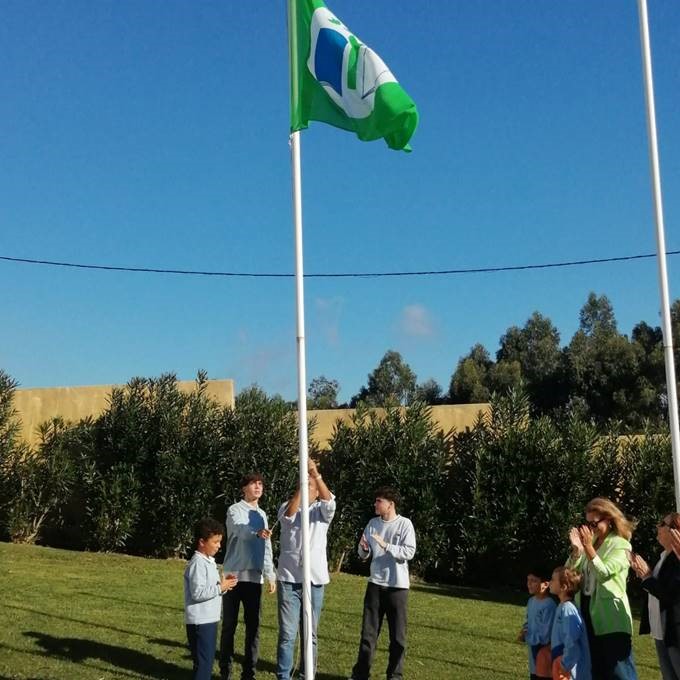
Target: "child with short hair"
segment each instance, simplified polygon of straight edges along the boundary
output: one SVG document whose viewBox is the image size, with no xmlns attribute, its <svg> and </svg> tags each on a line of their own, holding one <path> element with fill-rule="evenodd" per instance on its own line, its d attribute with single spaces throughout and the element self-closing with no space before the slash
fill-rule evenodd
<svg viewBox="0 0 680 680">
<path fill-rule="evenodd" d="M 556 611 L 551 635 L 552 675 L 553 680 L 592 680 L 591 663 L 586 627 L 579 611 L 573 602 L 573 598 L 580 588 L 581 575 L 570 569 L 562 566 L 555 569 L 550 582 L 550 592 L 558 597 L 560 602 Z"/>
<path fill-rule="evenodd" d="M 527 645 L 530 680 L 552 680 L 552 663 L 550 649 L 550 639 L 554 616 L 557 605 L 549 593 L 550 571 L 542 565 L 536 565 L 529 572 L 527 576 L 527 590 L 530 596 L 527 605 L 525 621 L 519 636 L 519 640 Z"/>
<path fill-rule="evenodd" d="M 184 590 L 185 620 L 188 642 L 193 663 L 193 680 L 210 680 L 215 656 L 218 624 L 221 617 L 222 594 L 236 585 L 237 578 L 231 574 L 221 577 L 213 556 L 219 551 L 225 530 L 222 524 L 211 518 L 203 518 L 194 527 L 195 550 L 185 570 L 184 577 Z"/>
</svg>

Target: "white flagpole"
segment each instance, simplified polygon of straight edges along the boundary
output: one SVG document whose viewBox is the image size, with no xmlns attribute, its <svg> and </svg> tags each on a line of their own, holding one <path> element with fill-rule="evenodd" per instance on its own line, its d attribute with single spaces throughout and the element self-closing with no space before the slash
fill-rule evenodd
<svg viewBox="0 0 680 680">
<path fill-rule="evenodd" d="M 315 672 L 313 660 L 312 626 L 309 512 L 308 465 L 308 439 L 306 393 L 306 367 L 305 344 L 303 246 L 302 229 L 302 202 L 300 148 L 300 131 L 295 131 L 290 135 L 293 213 L 295 240 L 295 275 L 296 297 L 297 334 L 298 396 L 299 440 L 299 475 L 302 541 L 302 563 L 303 573 L 302 596 L 303 624 L 302 656 L 304 660 L 305 679 L 314 680 Z M 296 0 L 288 0 L 288 21 L 291 88 L 292 96 L 297 98 L 298 89 L 297 85 L 298 71 L 297 57 L 296 16 Z"/>
<path fill-rule="evenodd" d="M 299 130 L 291 134 L 291 156 L 293 183 L 293 207 L 295 230 L 295 252 L 296 268 L 295 272 L 297 321 L 298 401 L 299 429 L 299 482 L 301 494 L 300 506 L 301 511 L 303 585 L 302 589 L 303 601 L 303 615 L 305 678 L 314 679 L 312 640 L 311 579 L 309 539 L 309 514 L 308 463 L 308 442 L 306 396 L 306 370 L 305 347 L 303 263 L 300 147 Z"/>
<path fill-rule="evenodd" d="M 642 57 L 645 89 L 649 153 L 656 226 L 658 272 L 661 302 L 662 325 L 668 404 L 669 420 L 671 436 L 676 509 L 680 512 L 680 429 L 678 417 L 678 407 L 668 284 L 664 222 L 659 163 L 650 43 L 646 0 L 638 0 Z"/>
</svg>

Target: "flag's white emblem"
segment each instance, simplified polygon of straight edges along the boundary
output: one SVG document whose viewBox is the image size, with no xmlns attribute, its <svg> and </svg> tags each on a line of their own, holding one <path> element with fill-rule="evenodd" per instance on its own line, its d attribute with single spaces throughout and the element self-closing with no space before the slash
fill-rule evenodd
<svg viewBox="0 0 680 680">
<path fill-rule="evenodd" d="M 326 7 L 315 9 L 310 26 L 310 52 L 307 65 L 311 73 L 324 88 L 328 95 L 351 118 L 359 119 L 368 117 L 373 112 L 375 91 L 384 83 L 397 81 L 389 69 L 379 56 L 369 48 L 361 43 Z"/>
</svg>

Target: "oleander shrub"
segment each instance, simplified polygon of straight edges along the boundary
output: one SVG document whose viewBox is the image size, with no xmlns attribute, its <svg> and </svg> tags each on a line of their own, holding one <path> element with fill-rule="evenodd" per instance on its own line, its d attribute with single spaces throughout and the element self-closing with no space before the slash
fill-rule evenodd
<svg viewBox="0 0 680 680">
<path fill-rule="evenodd" d="M 18 382 L 0 368 L 0 538 L 7 539 L 9 535 L 7 526 L 9 509 L 13 501 L 14 493 L 11 487 L 9 476 L 11 461 L 24 455 L 27 451 L 27 447 L 20 437 L 21 424 L 14 408 L 14 396 Z"/>
<path fill-rule="evenodd" d="M 443 483 L 450 456 L 450 435 L 442 432 L 432 421 L 430 407 L 416 402 L 409 409 L 389 408 L 380 413 L 360 405 L 350 424 L 338 422 L 330 441 L 330 451 L 324 456 L 322 472 L 338 496 L 338 510 L 329 535 L 329 549 L 332 562 L 351 570 L 362 570 L 356 551 L 358 539 L 367 521 L 373 516 L 374 489 L 383 485 L 395 486 L 403 497 L 398 512 L 412 520 L 417 533 L 417 550 L 411 567 L 416 574 L 435 576 L 443 567 L 442 559 L 446 552 L 448 538 L 442 520 Z"/>
<path fill-rule="evenodd" d="M 6 522 L 6 527 L 12 541 L 19 543 L 34 543 L 39 538 L 42 528 L 49 521 L 59 523 L 65 502 L 70 496 L 76 482 L 77 472 L 67 424 L 58 417 L 39 426 L 39 439 L 36 448 L 16 447 L 4 461 L 4 484 L 9 501 Z"/>
</svg>

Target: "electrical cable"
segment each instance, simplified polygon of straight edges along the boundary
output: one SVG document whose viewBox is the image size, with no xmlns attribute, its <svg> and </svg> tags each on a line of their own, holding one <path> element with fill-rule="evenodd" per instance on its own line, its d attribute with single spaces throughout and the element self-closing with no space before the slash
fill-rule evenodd
<svg viewBox="0 0 680 680">
<path fill-rule="evenodd" d="M 426 270 L 379 272 L 306 273 L 304 278 L 370 278 L 432 276 L 494 273 L 559 268 L 622 262 L 652 258 L 656 257 L 656 253 L 625 256 L 577 260 L 536 264 L 435 270 Z M 294 273 L 240 272 L 192 270 L 184 269 L 118 266 L 89 264 L 14 257 L 0 255 L 0 260 L 8 262 L 70 268 L 108 271 L 199 276 L 255 278 L 294 278 Z M 666 255 L 672 256 L 680 254 L 680 250 L 666 251 Z"/>
</svg>

